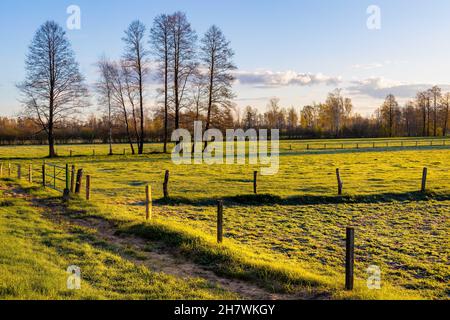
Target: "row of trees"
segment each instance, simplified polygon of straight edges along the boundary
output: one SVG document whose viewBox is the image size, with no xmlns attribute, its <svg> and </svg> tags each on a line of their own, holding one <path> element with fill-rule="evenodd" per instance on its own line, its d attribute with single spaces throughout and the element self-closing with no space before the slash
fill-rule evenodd
<svg viewBox="0 0 450 320">
<path fill-rule="evenodd" d="M 157 118 L 162 117 L 164 150 L 166 153 L 170 129 L 181 128 L 183 114 L 190 115 L 188 120 L 204 118 L 206 123 L 205 131 L 216 125 L 216 119 L 230 118 L 233 97 L 232 86 L 234 79 L 232 73 L 236 68 L 232 61 L 234 53 L 222 32 L 217 26 L 211 26 L 198 44 L 198 37 L 184 13 L 176 12 L 170 15 L 163 14 L 156 17 L 150 30 L 140 21 L 133 21 L 123 35 L 124 51 L 120 61 L 113 61 L 103 56 L 98 63 L 99 79 L 96 85 L 96 94 L 107 119 L 110 150 L 112 155 L 113 127 L 119 125 L 124 129 L 126 139 L 134 155 L 136 143 L 138 153 L 142 155 L 147 135 L 145 122 L 149 115 L 150 106 L 147 100 L 146 84 L 151 80 L 157 80 L 161 86 L 158 90 Z M 89 105 L 87 88 L 69 41 L 63 29 L 56 22 L 48 21 L 38 29 L 31 44 L 25 61 L 26 79 L 19 86 L 26 115 L 35 120 L 40 129 L 35 135 L 44 132 L 47 136 L 50 157 L 55 157 L 55 131 L 65 123 L 71 122 L 78 111 Z"/>
<path fill-rule="evenodd" d="M 431 136 L 444 136 L 448 135 L 450 93 L 443 94 L 437 86 L 429 90 L 418 93 L 416 99 L 408 102 L 401 108 L 394 95 L 388 95 L 383 103 L 371 117 L 364 117 L 354 112 L 351 100 L 343 95 L 341 89 L 331 92 L 325 102 L 306 106 L 300 109 L 281 107 L 279 98 L 272 98 L 268 103 L 266 113 L 249 106 L 242 110 L 232 108 L 233 112 L 211 119 L 215 127 L 224 130 L 230 128 L 241 128 L 245 130 L 252 128 L 280 128 L 282 138 L 313 138 L 358 137 Z M 130 142 L 130 127 L 135 132 L 138 127 L 135 122 L 124 126 L 127 109 L 122 107 L 123 113 L 106 113 L 101 118 L 93 114 L 85 121 L 73 119 L 65 119 L 55 131 L 55 137 L 59 143 L 82 142 L 87 143 Z M 25 143 L 46 143 L 46 132 L 39 132 L 39 127 L 32 118 L 20 118 L 16 119 L 0 118 L 0 144 Z M 166 136 L 165 111 L 160 107 L 153 114 L 147 113 L 143 123 L 146 141 L 164 141 Z M 186 108 L 180 115 L 180 126 L 192 130 L 192 125 L 195 120 L 206 121 L 207 113 L 198 113 L 195 108 Z"/>
<path fill-rule="evenodd" d="M 446 136 L 448 131 L 449 119 L 450 93 L 442 93 L 441 88 L 435 86 L 430 89 L 418 93 L 415 100 L 409 101 L 404 107 L 400 107 L 394 95 L 388 95 L 385 100 L 384 104 L 377 110 L 376 115 L 382 124 L 386 134 L 391 137 L 396 135 L 419 136 L 437 136 L 439 135 Z"/>
</svg>

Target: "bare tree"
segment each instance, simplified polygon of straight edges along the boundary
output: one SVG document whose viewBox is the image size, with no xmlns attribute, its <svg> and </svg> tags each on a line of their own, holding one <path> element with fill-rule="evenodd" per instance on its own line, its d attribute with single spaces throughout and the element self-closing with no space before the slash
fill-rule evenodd
<svg viewBox="0 0 450 320">
<path fill-rule="evenodd" d="M 446 137 L 448 128 L 448 124 L 450 113 L 449 114 L 450 104 L 450 93 L 446 93 L 442 96 L 441 105 L 442 112 L 443 126 L 443 137 Z"/>
<path fill-rule="evenodd" d="M 430 94 L 433 101 L 433 134 L 436 138 L 437 135 L 438 121 L 438 113 L 439 103 L 442 96 L 442 91 L 440 90 L 442 89 L 437 86 L 433 86 L 430 90 Z"/>
<path fill-rule="evenodd" d="M 113 99 L 113 93 L 114 69 L 114 65 L 104 56 L 98 61 L 97 66 L 99 74 L 99 79 L 96 85 L 97 91 L 99 95 L 99 104 L 105 107 L 106 112 L 108 120 L 108 129 L 109 155 L 113 155 L 112 140 L 112 119 L 113 107 L 112 103 Z"/>
<path fill-rule="evenodd" d="M 394 131 L 397 123 L 399 119 L 399 106 L 394 95 L 390 94 L 386 97 L 386 98 L 381 108 L 381 115 L 383 119 L 386 124 L 389 137 L 391 137 L 394 135 Z"/>
<path fill-rule="evenodd" d="M 115 106 L 120 110 L 125 128 L 128 141 L 133 155 L 135 154 L 135 149 L 133 144 L 133 140 L 130 129 L 128 106 L 130 103 L 130 99 L 134 102 L 133 94 L 129 92 L 130 87 L 127 83 L 127 68 L 125 67 L 123 62 L 118 63 L 112 63 L 111 69 L 112 87 L 112 98 Z M 132 107 L 134 111 L 134 104 Z M 135 123 L 135 129 L 136 127 L 136 121 Z"/>
<path fill-rule="evenodd" d="M 428 97 L 427 92 L 418 92 L 416 98 L 416 102 L 417 106 L 420 110 L 421 116 L 422 132 L 422 136 L 426 136 L 427 134 L 427 126 L 426 128 L 427 120 L 427 107 Z"/>
<path fill-rule="evenodd" d="M 210 129 L 212 113 L 214 109 L 230 109 L 233 97 L 232 86 L 234 78 L 231 72 L 237 68 L 232 61 L 234 54 L 229 41 L 227 41 L 221 30 L 217 26 L 213 25 L 208 30 L 202 39 L 201 54 L 201 60 L 207 70 L 207 79 L 208 93 L 206 130 Z"/>
<path fill-rule="evenodd" d="M 125 48 L 124 59 L 125 65 L 128 70 L 130 78 L 129 77 L 130 82 L 128 84 L 137 88 L 139 99 L 139 122 L 140 124 L 138 140 L 138 153 L 143 155 L 145 137 L 144 120 L 144 85 L 145 79 L 148 73 L 148 60 L 147 60 L 149 53 L 145 48 L 144 41 L 146 29 L 143 23 L 137 20 L 132 22 L 125 32 L 125 36 L 122 39 L 126 45 Z"/>
<path fill-rule="evenodd" d="M 351 100 L 342 96 L 342 89 L 335 89 L 333 92 L 329 93 L 327 100 L 324 106 L 326 111 L 327 122 L 329 121 L 331 131 L 335 133 L 335 137 L 338 138 L 341 130 L 343 119 L 346 114 L 350 114 L 353 107 Z"/>
<path fill-rule="evenodd" d="M 172 98 L 172 102 L 174 107 L 175 121 L 175 129 L 180 128 L 180 111 L 183 106 L 183 99 L 185 95 L 189 79 L 193 74 L 197 66 L 196 59 L 195 45 L 197 38 L 195 31 L 191 27 L 185 14 L 181 12 L 177 12 L 169 16 L 170 34 L 170 40 L 169 45 L 170 49 L 169 60 L 169 76 L 172 81 L 172 88 L 173 93 Z"/>
<path fill-rule="evenodd" d="M 162 14 L 155 18 L 150 34 L 150 42 L 152 46 L 153 52 L 159 65 L 157 77 L 163 81 L 164 85 L 163 91 L 164 99 L 164 129 L 163 152 L 167 154 L 168 130 L 169 91 L 169 67 L 171 44 L 174 44 L 171 40 L 171 20 L 168 15 Z"/>
<path fill-rule="evenodd" d="M 54 145 L 55 141 L 54 131 L 57 125 L 69 116 L 73 115 L 79 108 L 86 105 L 87 90 L 73 51 L 64 31 L 56 22 L 48 21 L 38 29 L 29 48 L 29 52 L 25 60 L 26 77 L 25 81 L 18 85 L 26 113 L 36 119 L 39 125 L 47 135 L 49 147 L 49 158 L 56 157 Z"/>
</svg>

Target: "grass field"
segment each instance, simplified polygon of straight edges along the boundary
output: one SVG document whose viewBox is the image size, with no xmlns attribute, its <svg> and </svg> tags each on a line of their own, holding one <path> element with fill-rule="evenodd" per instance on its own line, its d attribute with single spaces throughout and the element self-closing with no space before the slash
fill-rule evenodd
<svg viewBox="0 0 450 320">
<path fill-rule="evenodd" d="M 107 244 L 89 244 L 87 240 L 90 235 L 86 229 L 70 227 L 52 222 L 42 217 L 42 211 L 25 198 L 9 198 L 0 190 L 0 230 L 1 237 L 0 256 L 0 299 L 154 299 L 235 299 L 235 295 L 216 288 L 212 288 L 206 283 L 200 280 L 187 280 L 152 272 L 142 266 L 138 266 L 122 258 Z M 83 272 L 81 290 L 67 290 L 67 268 L 72 265 L 80 267 Z"/>
<path fill-rule="evenodd" d="M 89 205 L 79 199 L 71 204 L 73 210 L 115 221 L 120 232 L 131 233 L 150 239 L 158 238 L 200 263 L 213 265 L 216 272 L 232 277 L 253 281 L 277 291 L 293 292 L 304 286 L 322 292 L 327 292 L 331 298 L 411 298 L 448 299 L 449 293 L 450 269 L 448 265 L 450 246 L 448 238 L 450 210 L 450 143 L 430 146 L 430 140 L 422 140 L 416 149 L 414 140 L 403 139 L 395 141 L 391 140 L 376 140 L 378 147 L 373 150 L 373 141 L 287 141 L 281 143 L 280 170 L 276 176 L 259 177 L 257 195 L 253 195 L 253 171 L 259 168 L 254 166 L 192 165 L 175 166 L 168 155 L 154 153 L 141 156 L 122 155 L 106 156 L 107 146 L 59 146 L 58 153 L 64 156 L 72 150 L 74 158 L 64 157 L 49 161 L 61 165 L 66 163 L 74 164 L 92 176 L 92 199 Z M 354 226 L 356 234 L 356 275 L 358 279 L 355 291 L 351 293 L 342 291 L 345 249 L 345 230 L 346 226 Z M 0 147 L 0 159 L 5 165 L 9 161 L 15 165 L 20 163 L 24 169 L 31 162 L 36 169 L 41 164 L 46 151 L 43 147 Z M 218 247 L 214 244 L 216 203 L 220 199 L 225 200 L 225 244 Z M 366 270 L 369 265 L 378 265 L 382 272 L 382 290 L 368 290 L 365 286 Z M 154 203 L 154 222 L 144 222 L 144 187 L 147 183 L 152 186 Z M 360 149 L 326 150 L 318 146 L 332 143 L 359 144 Z M 170 170 L 169 200 L 162 200 L 162 184 L 165 170 Z M 343 197 L 337 196 L 335 168 L 340 168 L 344 186 Z M 423 166 L 429 170 L 426 194 L 419 193 Z M 159 151 L 160 145 L 151 145 L 146 148 L 150 151 Z M 126 146 L 116 145 L 116 153 L 121 153 Z M 304 146 L 310 143 L 310 151 Z M 94 148 L 96 156 L 91 156 Z"/>
</svg>

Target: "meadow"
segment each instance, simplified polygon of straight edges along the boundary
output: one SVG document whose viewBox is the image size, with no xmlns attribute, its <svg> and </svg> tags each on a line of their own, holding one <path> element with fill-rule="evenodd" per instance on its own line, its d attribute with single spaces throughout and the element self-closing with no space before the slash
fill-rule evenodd
<svg viewBox="0 0 450 320">
<path fill-rule="evenodd" d="M 417 144 L 415 139 L 394 139 L 305 141 L 285 141 L 281 143 L 279 173 L 274 176 L 258 176 L 258 195 L 253 194 L 253 173 L 259 167 L 248 165 L 173 165 L 169 155 L 159 153 L 160 145 L 147 145 L 146 154 L 141 156 L 123 155 L 124 145 L 114 145 L 115 156 L 106 156 L 107 145 L 57 146 L 60 158 L 44 161 L 60 165 L 69 164 L 83 169 L 92 179 L 91 199 L 89 203 L 81 199 L 75 199 L 71 205 L 74 211 L 78 210 L 80 219 L 86 216 L 95 216 L 117 223 L 117 232 L 130 233 L 147 239 L 164 241 L 170 250 L 176 250 L 200 264 L 209 265 L 216 272 L 227 276 L 255 282 L 272 290 L 293 293 L 304 287 L 330 298 L 384 298 L 405 299 L 409 298 L 448 299 L 450 274 L 448 263 L 450 248 L 448 237 L 450 208 L 450 141 L 423 139 Z M 12 163 L 13 177 L 16 164 L 22 164 L 25 181 L 27 164 L 39 169 L 46 151 L 45 146 L 19 146 L 15 147 L 0 147 L 0 162 L 4 163 L 3 176 L 7 162 Z M 353 293 L 342 290 L 345 252 L 345 229 L 353 225 L 356 233 L 355 261 L 357 284 Z M 217 200 L 224 200 L 224 244 L 218 248 L 214 242 Z M 380 266 L 382 273 L 382 290 L 370 290 L 366 289 L 367 269 L 371 265 Z M 145 222 L 145 185 L 151 185 L 153 196 L 153 221 Z M 170 171 L 169 199 L 163 199 L 162 185 L 166 169 Z M 420 192 L 423 167 L 428 167 L 427 193 Z M 337 196 L 336 168 L 339 168 L 343 182 L 343 196 Z M 37 193 L 54 196 L 57 192 L 48 189 Z M 36 170 L 34 186 L 39 184 L 39 176 Z M 23 180 L 24 187 L 31 187 Z"/>
</svg>

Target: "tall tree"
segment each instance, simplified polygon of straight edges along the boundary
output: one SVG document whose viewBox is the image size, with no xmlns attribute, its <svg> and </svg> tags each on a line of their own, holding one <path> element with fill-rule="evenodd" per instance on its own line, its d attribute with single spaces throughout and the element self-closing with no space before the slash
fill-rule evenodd
<svg viewBox="0 0 450 320">
<path fill-rule="evenodd" d="M 433 136 L 437 137 L 438 119 L 438 115 L 439 103 L 442 96 L 442 91 L 440 90 L 442 89 L 437 86 L 433 86 L 430 90 L 430 94 L 433 104 Z"/>
<path fill-rule="evenodd" d="M 29 52 L 25 60 L 26 78 L 18 87 L 21 92 L 26 114 L 36 119 L 42 130 L 46 132 L 49 146 L 49 158 L 56 157 L 54 129 L 66 118 L 72 115 L 81 107 L 86 105 L 85 99 L 87 92 L 83 77 L 79 71 L 79 66 L 75 59 L 75 55 L 67 38 L 65 32 L 56 22 L 48 21 L 38 29 L 29 47 Z"/>
<path fill-rule="evenodd" d="M 207 71 L 206 79 L 207 77 L 208 96 L 207 109 L 206 130 L 210 129 L 213 109 L 230 109 L 233 97 L 232 86 L 234 78 L 231 72 L 237 68 L 232 61 L 234 54 L 229 41 L 225 37 L 222 32 L 217 26 L 214 25 L 209 28 L 201 41 L 201 60 Z"/>
<path fill-rule="evenodd" d="M 114 68 L 114 65 L 104 56 L 98 61 L 97 66 L 99 74 L 99 79 L 96 85 L 97 90 L 99 95 L 99 101 L 100 105 L 104 106 L 108 120 L 108 135 L 109 151 L 109 155 L 113 155 L 112 138 L 112 131 L 113 95 Z"/>
<path fill-rule="evenodd" d="M 139 96 L 139 125 L 140 123 L 138 142 L 138 153 L 143 155 L 145 137 L 144 118 L 144 85 L 145 79 L 148 73 L 148 57 L 149 53 L 145 47 L 145 38 L 146 26 L 141 22 L 137 20 L 131 23 L 125 32 L 125 36 L 121 39 L 125 42 L 125 48 L 124 59 L 126 67 L 130 73 L 131 84 L 137 88 Z"/>
<path fill-rule="evenodd" d="M 381 108 L 381 115 L 386 126 L 389 137 L 393 137 L 396 126 L 397 121 L 398 123 L 399 117 L 399 106 L 394 95 L 390 94 L 386 97 L 386 98 Z"/>
<path fill-rule="evenodd" d="M 150 42 L 152 46 L 154 54 L 159 65 L 158 78 L 163 80 L 164 86 L 163 90 L 164 100 L 164 129 L 163 152 L 167 154 L 168 130 L 169 91 L 169 66 L 171 45 L 173 45 L 173 41 L 171 41 L 171 20 L 168 15 L 162 14 L 155 18 L 150 34 Z"/>
<path fill-rule="evenodd" d="M 426 137 L 427 133 L 427 125 L 426 127 L 427 121 L 427 108 L 428 96 L 427 92 L 418 92 L 416 98 L 416 103 L 418 108 L 419 108 L 421 115 L 421 124 L 422 130 L 421 135 Z"/>
<path fill-rule="evenodd" d="M 135 149 L 133 144 L 133 140 L 130 127 L 128 105 L 129 97 L 133 95 L 128 92 L 129 86 L 126 85 L 127 81 L 127 70 L 122 60 L 120 63 L 112 62 L 110 66 L 111 87 L 112 95 L 112 100 L 114 108 L 119 109 L 120 118 L 123 122 L 125 129 L 126 137 L 130 146 L 132 154 L 135 155 Z"/>
<path fill-rule="evenodd" d="M 331 129 L 334 133 L 336 137 L 339 137 L 343 121 L 346 114 L 350 114 L 353 107 L 350 99 L 342 96 L 342 89 L 336 89 L 328 95 L 328 97 L 325 105 L 328 120 L 330 121 Z"/>
<path fill-rule="evenodd" d="M 447 135 L 448 125 L 450 114 L 450 93 L 446 93 L 442 96 L 441 105 L 442 112 L 443 126 L 443 137 L 446 137 Z"/>
<path fill-rule="evenodd" d="M 196 34 L 189 23 L 185 14 L 181 12 L 177 12 L 169 16 L 170 34 L 170 40 L 169 45 L 170 49 L 169 60 L 169 75 L 172 81 L 173 100 L 175 119 L 175 129 L 179 129 L 180 125 L 180 112 L 183 105 L 183 98 L 185 98 L 185 94 L 189 79 L 195 71 L 197 64 L 195 60 L 196 56 L 195 46 L 197 39 Z"/>
</svg>

